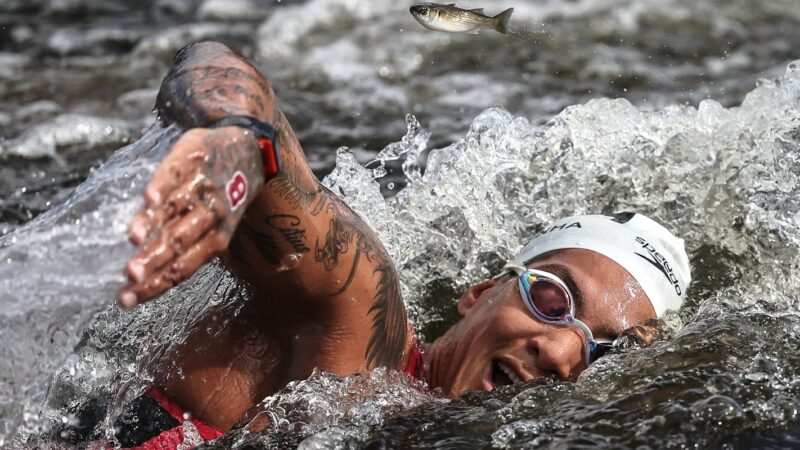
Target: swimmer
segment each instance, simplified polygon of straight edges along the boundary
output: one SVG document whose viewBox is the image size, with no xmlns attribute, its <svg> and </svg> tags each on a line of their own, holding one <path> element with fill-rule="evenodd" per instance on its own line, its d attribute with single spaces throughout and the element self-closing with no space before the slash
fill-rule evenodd
<svg viewBox="0 0 800 450">
<path fill-rule="evenodd" d="M 169 413 L 164 428 L 122 443 L 123 447 L 149 444 L 153 448 L 176 448 L 183 436 L 174 428 L 185 411 L 206 440 L 215 438 L 238 424 L 251 408 L 292 381 L 306 379 L 315 368 L 345 376 L 380 366 L 407 372 L 453 398 L 470 390 L 486 390 L 543 377 L 572 381 L 623 333 L 648 336 L 647 322 L 681 307 L 691 278 L 683 242 L 650 218 L 634 213 L 563 218 L 529 241 L 501 272 L 468 288 L 456 303 L 460 320 L 432 343 L 420 342 L 407 318 L 396 269 L 375 233 L 364 221 L 316 179 L 306 161 L 299 141 L 281 110 L 266 78 L 243 57 L 220 43 L 203 42 L 181 49 L 163 82 L 156 101 L 160 120 L 184 129 L 145 187 L 145 208 L 132 219 L 129 239 L 140 248 L 125 268 L 131 282 L 118 293 L 119 304 L 128 309 L 152 300 L 217 256 L 239 277 L 250 284 L 254 294 L 237 317 L 205 316 L 207 326 L 226 321 L 222 335 L 210 340 L 199 325 L 169 358 L 170 371 L 154 370 L 155 380 L 147 401 Z"/>
</svg>

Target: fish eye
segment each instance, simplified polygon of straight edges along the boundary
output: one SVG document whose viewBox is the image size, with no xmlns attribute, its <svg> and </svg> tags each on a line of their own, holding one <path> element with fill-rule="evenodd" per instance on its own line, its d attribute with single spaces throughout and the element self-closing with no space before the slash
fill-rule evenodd
<svg viewBox="0 0 800 450">
<path fill-rule="evenodd" d="M 425 16 L 427 16 L 429 11 L 427 7 L 420 7 L 418 11 L 420 15 Z"/>
</svg>

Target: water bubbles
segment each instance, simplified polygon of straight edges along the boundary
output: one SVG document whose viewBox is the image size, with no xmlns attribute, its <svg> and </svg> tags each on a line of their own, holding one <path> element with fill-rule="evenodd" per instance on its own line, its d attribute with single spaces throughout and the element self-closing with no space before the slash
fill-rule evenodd
<svg viewBox="0 0 800 450">
<path fill-rule="evenodd" d="M 281 263 L 278 269 L 280 271 L 284 271 L 291 270 L 295 268 L 299 265 L 301 260 L 303 256 L 302 254 L 287 254 L 281 259 Z"/>
<path fill-rule="evenodd" d="M 698 108 L 678 106 L 656 111 L 640 110 L 627 101 L 600 100 L 571 107 L 541 127 L 496 108 L 472 120 L 475 104 L 521 103 L 546 104 L 544 118 L 575 100 L 568 94 L 554 101 L 508 84 L 455 71 L 438 78 L 413 77 L 457 38 L 409 32 L 385 51 L 365 52 L 358 45 L 325 46 L 318 30 L 341 33 L 341 23 L 358 24 L 356 42 L 365 42 L 379 30 L 380 41 L 395 40 L 379 20 L 395 3 L 311 1 L 300 4 L 302 18 L 292 21 L 279 11 L 262 28 L 261 52 L 279 70 L 297 70 L 282 59 L 304 54 L 303 71 L 320 78 L 286 77 L 284 86 L 334 86 L 324 99 L 348 111 L 367 111 L 364 117 L 387 115 L 384 102 L 403 111 L 422 110 L 439 142 L 449 142 L 454 130 L 471 128 L 452 145 L 430 151 L 425 174 L 421 169 L 430 135 L 413 116 L 406 117 L 406 136 L 381 152 L 378 167 L 362 168 L 347 150 L 337 151 L 338 166 L 327 182 L 379 232 L 402 277 L 404 293 L 417 326 L 425 327 L 447 310 L 466 284 L 491 275 L 491 267 L 509 258 L 530 235 L 560 215 L 630 209 L 643 211 L 671 225 L 685 238 L 694 259 L 698 288 L 690 293 L 685 327 L 674 341 L 664 341 L 651 348 L 611 354 L 570 389 L 557 385 L 516 387 L 514 399 L 498 396 L 485 401 L 466 398 L 449 409 L 426 408 L 408 421 L 430 429 L 422 434 L 410 424 L 406 444 L 442 433 L 452 440 L 491 437 L 493 445 L 542 446 L 547 438 L 566 448 L 578 438 L 620 447 L 669 447 L 672 438 L 691 444 L 704 437 L 703 423 L 736 425 L 744 411 L 765 428 L 796 419 L 798 379 L 797 336 L 775 338 L 777 327 L 760 325 L 750 316 L 764 315 L 779 323 L 796 323 L 797 282 L 790 269 L 798 267 L 797 140 L 795 135 L 797 62 L 790 64 L 784 80 L 761 82 L 740 108 L 725 108 L 718 102 L 701 102 Z M 23 245 L 1 255 L 11 269 L 0 275 L 11 313 L 37 319 L 29 327 L 0 332 L 12 351 L 17 340 L 33 341 L 53 334 L 36 326 L 51 319 L 91 324 L 84 338 L 97 354 L 112 354 L 126 370 L 92 371 L 100 363 L 91 361 L 76 372 L 94 378 L 117 374 L 118 379 L 69 384 L 63 391 L 120 394 L 122 387 L 148 381 L 132 362 L 167 353 L 211 306 L 228 316 L 241 300 L 238 288 L 218 265 L 200 272 L 191 282 L 136 312 L 107 312 L 94 322 L 90 320 L 120 286 L 118 266 L 131 253 L 126 241 L 106 231 L 135 207 L 143 183 L 116 184 L 119 178 L 146 179 L 136 151 L 122 152 L 59 210 L 2 242 Z M 368 439 L 377 426 L 416 401 L 418 393 L 405 388 L 377 400 L 373 391 L 398 387 L 390 374 L 368 382 L 317 375 L 265 400 L 265 410 L 274 416 L 275 431 L 310 437 L 303 446 Z M 126 125 L 85 119 L 53 121 L 40 130 L 3 142 L 3 153 L 52 155 L 64 147 L 116 143 L 109 129 L 124 131 Z M 604 46 L 587 46 L 595 66 L 564 79 L 574 90 L 600 96 L 607 77 L 623 79 L 638 70 L 647 89 L 664 78 L 681 89 L 675 70 L 661 72 L 652 51 L 639 61 L 626 54 L 622 65 L 597 66 L 596 61 L 620 61 L 601 51 Z M 49 353 L 44 345 L 10 360 L 37 367 L 46 380 L 15 368 L 14 380 L 45 387 L 56 364 L 71 352 L 80 332 L 57 333 L 58 347 Z M 634 31 L 663 17 L 674 24 L 670 10 L 692 11 L 693 2 L 667 2 L 650 12 L 653 3 L 610 19 L 611 29 L 620 23 Z M 398 163 L 409 185 L 386 202 L 375 180 L 397 172 Z M 746 51 L 733 51 L 718 68 L 720 74 L 753 61 Z M 340 86 L 336 73 L 358 74 L 341 81 L 370 93 L 358 96 Z M 572 6 L 554 1 L 554 12 L 534 12 L 559 17 Z M 626 36 L 586 27 L 609 42 Z M 620 79 L 614 83 L 634 98 L 638 89 Z M 528 74 L 549 71 L 546 60 L 541 67 L 527 65 Z M 644 421 L 650 425 L 649 433 L 629 434 Z M 730 39 L 730 31 L 709 26 L 711 33 Z M 331 53 L 343 57 L 345 65 L 330 65 Z M 409 82 L 409 91 L 392 86 L 393 79 Z M 50 241 L 70 250 L 64 254 L 51 251 Z M 302 52 L 306 45 L 323 46 L 318 53 Z M 289 258 L 280 265 L 288 270 L 300 261 Z M 402 424 L 385 432 L 402 437 Z M 682 77 L 696 68 L 689 64 L 679 69 Z M 740 22 L 724 17 L 712 25 Z M 465 88 L 476 94 L 457 97 Z M 58 382 L 49 399 L 58 398 Z M 100 396 L 99 404 L 117 404 Z M 745 426 L 728 429 L 742 435 Z M 305 69 L 321 61 L 319 70 Z M 73 365 L 66 375 L 77 376 Z"/>
<path fill-rule="evenodd" d="M 389 414 L 396 414 L 424 403 L 441 401 L 441 399 L 427 392 L 421 383 L 404 374 L 382 368 L 347 377 L 316 371 L 306 380 L 293 382 L 276 394 L 267 398 L 257 407 L 259 415 L 267 414 L 270 418 L 270 433 L 261 436 L 259 442 L 263 445 L 270 443 L 271 436 L 279 437 L 281 432 L 293 431 L 295 438 L 303 438 L 328 429 L 327 433 L 316 436 L 304 444 L 302 448 L 316 448 L 318 442 L 334 443 L 341 437 L 364 439 L 373 428 L 382 424 Z M 240 431 L 233 433 L 242 436 L 252 424 L 248 424 Z"/>
<path fill-rule="evenodd" d="M 381 163 L 381 165 L 371 171 L 372 177 L 374 179 L 382 178 L 382 177 L 386 176 L 387 172 L 386 168 Z"/>
<path fill-rule="evenodd" d="M 130 137 L 136 133 L 136 127 L 132 122 L 75 114 L 61 114 L 38 125 L 28 128 L 20 135 L 4 143 L 0 150 L 0 154 L 20 156 L 27 158 L 50 157 L 58 157 L 58 151 L 71 148 L 80 148 L 84 151 L 88 152 L 100 146 L 113 145 L 120 146 L 130 141 Z"/>
<path fill-rule="evenodd" d="M 715 395 L 708 398 L 695 402 L 691 407 L 692 416 L 694 420 L 704 424 L 722 425 L 735 419 L 740 419 L 744 416 L 742 408 L 736 401 L 729 397 L 722 395 Z"/>
<path fill-rule="evenodd" d="M 180 445 L 177 446 L 177 450 L 190 450 L 205 442 L 196 427 L 189 419 L 188 414 L 184 414 L 184 422 L 180 425 L 183 429 L 183 440 Z"/>
<path fill-rule="evenodd" d="M 800 290 L 795 277 L 787 276 L 780 267 L 798 267 L 798 197 L 796 124 L 786 119 L 797 114 L 796 98 L 785 94 L 798 88 L 786 78 L 761 82 L 740 108 L 725 109 L 718 101 L 703 101 L 697 109 L 679 105 L 655 112 L 641 111 L 625 100 L 598 100 L 568 108 L 544 127 L 535 127 L 500 110 L 487 110 L 473 121 L 469 134 L 453 145 L 429 151 L 426 171 L 387 202 L 376 192 L 359 191 L 354 159 L 340 159 L 332 176 L 326 180 L 376 229 L 398 267 L 413 320 L 422 327 L 434 316 L 430 278 L 445 279 L 456 298 L 460 287 L 488 275 L 478 256 L 492 251 L 502 259 L 511 257 L 528 235 L 563 215 L 628 210 L 641 211 L 663 222 L 686 240 L 690 254 L 698 258 L 710 251 L 712 255 L 695 263 L 696 285 L 683 312 L 663 318 L 667 337 L 649 349 L 616 349 L 582 375 L 577 390 L 599 401 L 619 401 L 643 411 L 636 417 L 617 417 L 634 429 L 646 417 L 650 445 L 662 447 L 668 438 L 660 430 L 673 430 L 681 420 L 694 422 L 679 434 L 684 443 L 698 439 L 695 431 L 718 428 L 746 434 L 745 412 L 755 411 L 748 402 L 763 392 L 781 393 L 794 388 L 786 371 L 796 372 L 800 362 L 785 349 L 797 348 L 797 333 L 776 333 L 774 316 L 788 310 L 785 324 L 798 314 L 793 298 Z M 519 394 L 508 408 L 499 408 L 497 417 L 506 423 L 491 437 L 496 445 L 537 442 L 536 428 L 542 415 L 569 417 L 571 412 L 549 406 L 547 392 L 556 392 L 556 386 L 533 388 L 529 406 Z M 386 161 L 403 156 L 420 127 L 409 119 L 407 139 L 385 148 L 381 156 Z M 761 280 L 740 284 L 738 272 L 756 266 Z M 781 418 L 763 413 L 760 409 L 758 426 L 773 426 Z M 570 442 L 569 432 L 558 432 L 546 438 Z M 607 430 L 593 431 L 590 423 L 581 423 L 583 432 L 605 434 Z M 697 384 L 708 390 L 698 398 Z M 608 403 L 600 403 L 595 411 L 598 415 Z M 783 406 L 790 416 L 795 406 Z M 780 355 L 792 361 L 775 362 Z"/>
<path fill-rule="evenodd" d="M 550 432 L 563 430 L 567 426 L 563 423 L 556 420 L 546 420 L 521 420 L 502 426 L 492 434 L 492 446 L 496 448 L 507 448 L 513 446 L 513 444 L 526 442 L 533 447 L 544 445 L 552 440 L 547 436 Z"/>
</svg>

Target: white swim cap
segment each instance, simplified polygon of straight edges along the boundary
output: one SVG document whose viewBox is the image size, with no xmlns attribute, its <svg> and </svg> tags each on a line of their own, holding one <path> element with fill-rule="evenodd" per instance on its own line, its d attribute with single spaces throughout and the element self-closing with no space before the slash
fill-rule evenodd
<svg viewBox="0 0 800 450">
<path fill-rule="evenodd" d="M 667 311 L 678 311 L 685 299 L 685 293 L 691 281 L 689 262 L 684 246 L 684 241 L 676 237 L 660 224 L 641 214 L 631 213 L 620 213 L 613 216 L 596 215 L 578 216 L 561 219 L 528 242 L 515 259 L 515 263 L 523 265 L 540 255 L 554 250 L 576 248 L 591 250 L 610 258 L 624 268 L 640 285 L 652 304 L 658 317 L 662 317 Z"/>
</svg>

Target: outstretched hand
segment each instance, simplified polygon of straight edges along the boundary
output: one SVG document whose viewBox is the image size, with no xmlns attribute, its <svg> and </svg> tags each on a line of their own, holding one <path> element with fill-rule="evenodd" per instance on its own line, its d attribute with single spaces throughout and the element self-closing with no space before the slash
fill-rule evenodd
<svg viewBox="0 0 800 450">
<path fill-rule="evenodd" d="M 188 131 L 175 143 L 168 156 L 162 161 L 145 190 L 145 208 L 133 218 L 129 230 L 129 239 L 141 249 L 127 264 L 126 271 L 130 281 L 119 293 L 118 300 L 126 308 L 148 301 L 190 276 L 201 266 L 226 249 L 245 210 L 259 192 L 264 183 L 262 163 L 256 140 L 250 132 L 237 126 L 212 129 L 193 129 Z"/>
</svg>

